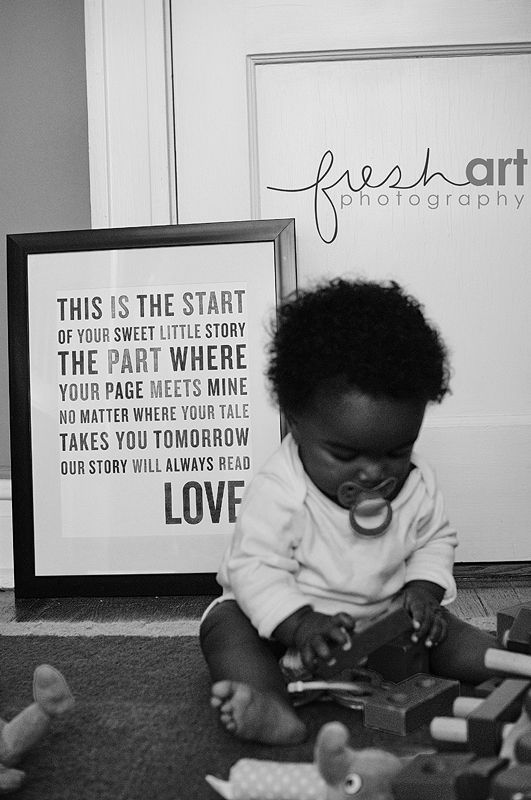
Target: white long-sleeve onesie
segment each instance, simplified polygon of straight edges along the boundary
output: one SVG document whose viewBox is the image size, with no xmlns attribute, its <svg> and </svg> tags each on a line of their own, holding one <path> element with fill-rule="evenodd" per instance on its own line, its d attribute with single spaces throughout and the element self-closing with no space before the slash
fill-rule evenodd
<svg viewBox="0 0 531 800">
<path fill-rule="evenodd" d="M 244 498 L 231 542 L 225 554 L 217 578 L 223 589 L 221 600 L 234 598 L 262 637 L 270 637 L 276 627 L 299 608 L 308 604 L 318 611 L 330 614 L 345 611 L 357 619 L 367 619 L 381 614 L 409 580 L 432 581 L 445 589 L 444 604 L 451 602 L 457 595 L 452 570 L 457 534 L 448 522 L 433 472 L 423 460 L 414 455 L 412 461 L 414 466 L 398 496 L 392 502 L 393 517 L 390 528 L 383 536 L 373 538 L 356 535 L 350 527 L 348 510 L 340 507 L 319 491 L 305 473 L 293 438 L 288 434 L 278 450 L 252 480 Z"/>
</svg>

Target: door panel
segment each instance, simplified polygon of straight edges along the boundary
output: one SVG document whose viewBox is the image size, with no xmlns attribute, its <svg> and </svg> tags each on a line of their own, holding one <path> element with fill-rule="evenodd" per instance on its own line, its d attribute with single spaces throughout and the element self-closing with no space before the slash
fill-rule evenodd
<svg viewBox="0 0 531 800">
<path fill-rule="evenodd" d="M 530 324 L 526 301 L 531 293 L 528 263 L 531 241 L 527 192 L 530 119 L 531 48 L 517 43 L 531 41 L 531 7 L 526 2 L 369 2 L 364 0 L 291 4 L 178 0 L 171 4 L 179 222 L 294 216 L 296 220 L 299 275 L 303 284 L 335 274 L 398 279 L 425 303 L 428 315 L 438 322 L 453 354 L 453 395 L 430 412 L 418 446 L 438 470 L 450 512 L 461 533 L 460 561 L 531 559 L 526 485 L 531 482 L 531 393 Z M 274 191 L 314 184 L 327 151 L 335 158 L 326 178 L 338 182 L 326 193 Z M 374 167 L 367 186 L 361 187 L 364 164 Z M 352 187 L 340 177 L 348 169 Z M 317 194 L 319 220 L 313 213 Z"/>
</svg>

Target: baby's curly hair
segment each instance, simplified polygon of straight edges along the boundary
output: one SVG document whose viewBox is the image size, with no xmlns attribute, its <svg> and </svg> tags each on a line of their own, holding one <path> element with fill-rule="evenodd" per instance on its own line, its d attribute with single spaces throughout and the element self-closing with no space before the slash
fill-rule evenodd
<svg viewBox="0 0 531 800">
<path fill-rule="evenodd" d="M 286 301 L 279 309 L 268 350 L 269 362 L 267 373 L 273 395 L 281 409 L 290 414 L 304 410 L 318 385 L 326 380 L 337 379 L 365 394 L 399 400 L 418 400 L 440 402 L 449 390 L 450 372 L 447 349 L 437 329 L 426 320 L 421 304 L 405 292 L 396 282 L 380 283 L 370 281 L 336 279 L 300 293 L 295 299 Z"/>
</svg>

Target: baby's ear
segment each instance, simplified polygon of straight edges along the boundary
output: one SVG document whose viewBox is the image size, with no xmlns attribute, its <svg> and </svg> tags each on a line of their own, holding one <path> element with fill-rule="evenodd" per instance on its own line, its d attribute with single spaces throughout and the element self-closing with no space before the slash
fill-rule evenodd
<svg viewBox="0 0 531 800">
<path fill-rule="evenodd" d="M 314 751 L 314 760 L 322 777 L 328 785 L 334 786 L 344 780 L 350 769 L 350 759 L 348 743 L 348 732 L 345 726 L 338 722 L 332 722 L 324 725 L 318 734 Z"/>
</svg>

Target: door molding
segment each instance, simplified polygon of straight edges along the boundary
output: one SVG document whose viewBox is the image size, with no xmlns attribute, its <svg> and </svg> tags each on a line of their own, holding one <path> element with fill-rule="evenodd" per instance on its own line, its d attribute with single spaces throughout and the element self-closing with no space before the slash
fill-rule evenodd
<svg viewBox="0 0 531 800">
<path fill-rule="evenodd" d="M 177 221 L 176 199 L 171 26 L 171 0 L 85 0 L 85 29 L 91 216 L 93 228 L 144 225 L 171 224 Z"/>
<path fill-rule="evenodd" d="M 246 60 L 249 152 L 250 176 L 251 213 L 252 219 L 260 219 L 261 215 L 260 201 L 259 158 L 256 69 L 260 66 L 301 63 L 388 59 L 423 58 L 441 58 L 508 55 L 519 55 L 531 53 L 531 42 L 524 41 L 513 43 L 490 43 L 470 44 L 371 48 L 250 54 Z"/>
</svg>

